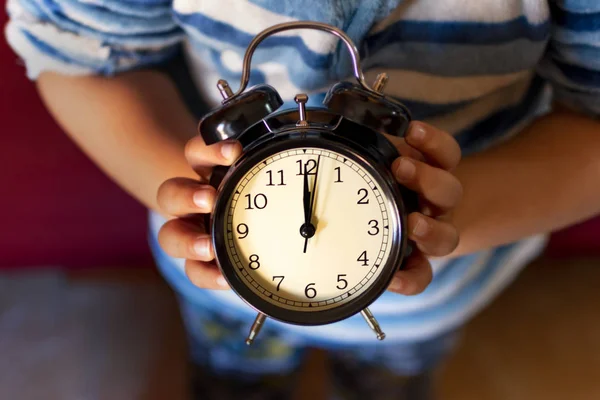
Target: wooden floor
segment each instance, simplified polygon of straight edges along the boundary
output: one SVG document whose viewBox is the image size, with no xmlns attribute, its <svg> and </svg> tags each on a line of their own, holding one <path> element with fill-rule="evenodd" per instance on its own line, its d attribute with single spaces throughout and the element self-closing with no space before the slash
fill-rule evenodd
<svg viewBox="0 0 600 400">
<path fill-rule="evenodd" d="M 440 384 L 440 391 L 442 399 L 529 400 L 533 399 L 558 400 L 600 400 L 600 261 L 567 261 L 537 262 L 530 266 L 506 292 L 468 325 L 461 347 L 443 371 Z"/>
<path fill-rule="evenodd" d="M 186 400 L 184 337 L 175 301 L 170 291 L 156 274 L 140 271 L 123 272 L 109 269 L 103 271 L 71 274 L 63 281 L 54 279 L 54 290 L 44 289 L 37 283 L 36 299 L 21 296 L 14 280 L 0 276 L 0 298 L 6 301 L 0 305 L 0 349 L 4 357 L 0 357 L 0 398 L 15 398 L 10 393 L 20 393 L 19 400 L 40 399 L 33 389 L 42 390 L 45 400 L 87 398 L 114 400 Z M 600 400 L 600 260 L 539 260 L 526 269 L 513 285 L 466 327 L 461 346 L 441 371 L 437 389 L 441 400 Z M 297 399 L 324 400 L 327 386 L 323 354 L 315 353 L 304 367 L 304 383 L 298 391 Z M 38 315 L 15 318 L 18 308 L 38 310 Z M 48 349 L 48 342 L 54 343 L 56 356 L 35 357 Z M 64 340 L 60 343 L 60 323 L 69 328 Z M 59 366 L 68 351 L 72 351 L 66 367 Z M 43 314 L 53 314 L 48 320 L 52 330 L 44 324 Z M 72 384 L 83 380 L 94 383 L 85 387 Z M 63 293 L 62 301 L 56 302 L 57 293 Z M 99 392 L 91 397 L 90 387 Z M 81 325 L 88 326 L 83 330 L 73 329 Z M 83 323 L 77 313 L 85 314 Z M 25 384 L 33 379 L 38 385 Z M 24 382 L 18 387 L 18 377 Z"/>
</svg>

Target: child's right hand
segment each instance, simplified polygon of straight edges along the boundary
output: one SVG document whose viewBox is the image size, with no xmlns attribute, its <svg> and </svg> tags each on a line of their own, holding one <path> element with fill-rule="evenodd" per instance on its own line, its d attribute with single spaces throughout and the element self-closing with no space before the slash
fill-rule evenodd
<svg viewBox="0 0 600 400">
<path fill-rule="evenodd" d="M 227 284 L 213 261 L 214 257 L 210 236 L 205 230 L 203 214 L 212 213 L 216 192 L 213 187 L 207 184 L 212 168 L 217 165 L 230 165 L 241 155 L 242 147 L 238 142 L 229 141 L 221 142 L 209 146 L 205 145 L 203 139 L 199 136 L 190 140 L 186 146 L 185 155 L 188 162 L 201 178 L 197 180 L 186 178 L 173 178 L 163 183 L 158 190 L 157 201 L 163 214 L 174 217 L 163 225 L 158 234 L 158 240 L 163 250 L 168 254 L 173 257 L 186 259 L 185 270 L 190 280 L 197 286 L 210 289 L 228 289 Z"/>
</svg>

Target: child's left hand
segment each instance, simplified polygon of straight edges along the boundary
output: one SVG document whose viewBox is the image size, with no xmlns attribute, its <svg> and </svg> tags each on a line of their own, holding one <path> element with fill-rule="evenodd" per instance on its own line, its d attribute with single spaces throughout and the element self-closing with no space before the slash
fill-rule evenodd
<svg viewBox="0 0 600 400">
<path fill-rule="evenodd" d="M 415 242 L 417 247 L 406 261 L 403 269 L 397 272 L 388 289 L 391 291 L 407 295 L 422 293 L 432 280 L 432 270 L 427 257 L 438 257 L 447 256 L 455 250 L 459 241 L 458 229 L 450 222 L 449 216 L 462 198 L 462 184 L 451 172 L 458 164 L 461 158 L 461 151 L 459 145 L 451 135 L 423 122 L 412 122 L 405 138 L 388 137 L 397 147 L 401 155 L 392 165 L 392 170 L 397 181 L 406 187 L 418 193 L 420 198 L 420 212 L 413 212 L 408 217 L 408 229 L 409 239 Z"/>
</svg>

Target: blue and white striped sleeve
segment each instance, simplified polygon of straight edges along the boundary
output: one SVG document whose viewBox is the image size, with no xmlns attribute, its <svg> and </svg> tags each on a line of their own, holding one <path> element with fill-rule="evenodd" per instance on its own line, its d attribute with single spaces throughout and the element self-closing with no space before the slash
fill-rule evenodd
<svg viewBox="0 0 600 400">
<path fill-rule="evenodd" d="M 171 0 L 8 0 L 7 5 L 9 21 L 5 28 L 5 32 L 8 43 L 25 64 L 28 78 L 35 80 L 44 70 L 70 75 L 102 75 L 109 76 L 124 71 L 158 64 L 166 61 L 175 54 L 183 38 L 183 33 L 172 17 L 171 10 Z"/>
<path fill-rule="evenodd" d="M 546 54 L 540 65 L 540 74 L 546 78 L 553 86 L 554 97 L 556 101 L 570 108 L 595 116 L 600 116 L 600 0 L 550 0 L 550 6 L 552 21 L 552 33 Z"/>
</svg>

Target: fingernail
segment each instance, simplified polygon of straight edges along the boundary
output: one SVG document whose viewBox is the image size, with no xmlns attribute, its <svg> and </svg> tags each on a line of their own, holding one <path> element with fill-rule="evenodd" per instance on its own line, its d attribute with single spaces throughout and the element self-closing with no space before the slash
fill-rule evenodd
<svg viewBox="0 0 600 400">
<path fill-rule="evenodd" d="M 396 172 L 398 179 L 403 180 L 408 180 L 412 178 L 416 172 L 416 168 L 413 162 L 405 158 L 401 158 L 398 165 Z"/>
<path fill-rule="evenodd" d="M 424 219 L 425 218 L 419 218 L 416 224 L 413 229 L 413 234 L 418 237 L 423 237 L 427 233 L 429 229 L 429 225 L 428 224 Z"/>
<path fill-rule="evenodd" d="M 232 157 L 235 147 L 236 146 L 232 143 L 224 143 L 221 148 L 221 153 L 224 158 L 228 160 Z"/>
<path fill-rule="evenodd" d="M 420 125 L 418 125 L 412 129 L 409 133 L 410 139 L 415 142 L 421 142 L 425 139 L 426 131 L 424 127 Z"/>
<path fill-rule="evenodd" d="M 401 291 L 401 290 L 403 286 L 403 282 L 402 278 L 398 277 L 394 277 L 391 282 L 388 288 L 388 290 L 397 291 L 397 292 Z"/>
<path fill-rule="evenodd" d="M 425 205 L 421 208 L 420 212 L 424 215 L 430 217 L 432 217 L 434 213 L 433 212 L 432 208 L 426 205 Z"/>
<path fill-rule="evenodd" d="M 216 282 L 219 286 L 228 288 L 229 286 L 227 282 L 223 276 L 219 276 L 216 280 Z"/>
<path fill-rule="evenodd" d="M 210 253 L 210 242 L 208 238 L 202 238 L 195 241 L 194 246 L 194 250 L 197 255 L 201 257 L 209 257 Z"/>
<path fill-rule="evenodd" d="M 205 190 L 201 190 L 196 192 L 193 194 L 193 201 L 196 206 L 202 209 L 208 209 L 209 207 L 209 194 L 210 193 Z"/>
</svg>

